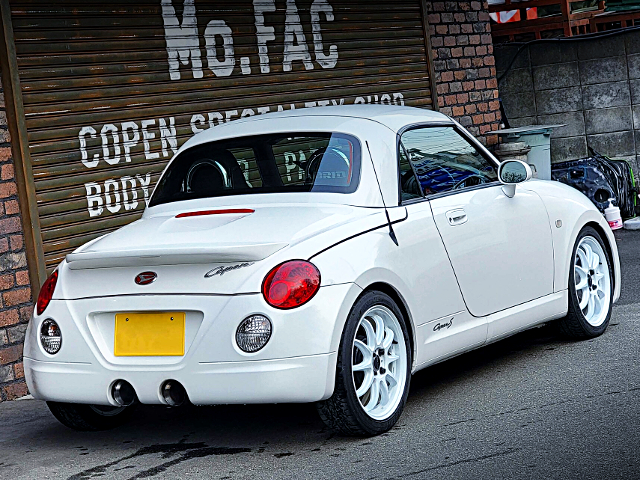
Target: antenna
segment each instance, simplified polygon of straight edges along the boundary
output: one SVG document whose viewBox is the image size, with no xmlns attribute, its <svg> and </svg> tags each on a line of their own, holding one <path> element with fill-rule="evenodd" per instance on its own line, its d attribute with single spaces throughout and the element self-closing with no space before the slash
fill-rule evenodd
<svg viewBox="0 0 640 480">
<path fill-rule="evenodd" d="M 365 141 L 370 158 L 374 172 L 381 196 L 389 229 L 389 235 L 394 243 L 399 247 L 399 243 L 394 231 L 392 225 L 384 197 L 373 159 L 369 145 L 367 140 Z"/>
</svg>

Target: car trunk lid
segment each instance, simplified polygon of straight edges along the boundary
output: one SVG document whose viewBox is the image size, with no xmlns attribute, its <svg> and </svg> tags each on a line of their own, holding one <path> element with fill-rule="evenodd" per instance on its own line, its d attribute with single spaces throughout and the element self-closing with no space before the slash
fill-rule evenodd
<svg viewBox="0 0 640 480">
<path fill-rule="evenodd" d="M 325 205 L 272 205 L 253 208 L 249 211 L 181 216 L 184 211 L 165 212 L 159 215 L 146 217 L 89 244 L 68 255 L 60 276 L 61 287 L 54 297 L 66 299 L 128 294 L 231 294 L 259 292 L 262 275 L 248 283 L 248 278 L 273 266 L 264 261 L 281 250 L 328 231 L 340 224 L 352 224 L 354 220 L 380 213 L 373 209 L 347 206 Z M 136 285 L 135 276 L 148 270 L 156 274 L 158 279 L 147 285 Z"/>
</svg>

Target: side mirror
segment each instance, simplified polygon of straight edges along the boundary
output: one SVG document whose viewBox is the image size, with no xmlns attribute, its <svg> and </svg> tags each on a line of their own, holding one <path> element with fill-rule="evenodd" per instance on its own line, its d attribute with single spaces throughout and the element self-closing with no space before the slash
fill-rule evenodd
<svg viewBox="0 0 640 480">
<path fill-rule="evenodd" d="M 511 198 L 515 195 L 516 185 L 524 182 L 532 178 L 532 170 L 528 164 L 519 160 L 506 160 L 498 167 L 498 176 L 499 180 L 503 185 L 502 189 L 507 197 Z"/>
</svg>

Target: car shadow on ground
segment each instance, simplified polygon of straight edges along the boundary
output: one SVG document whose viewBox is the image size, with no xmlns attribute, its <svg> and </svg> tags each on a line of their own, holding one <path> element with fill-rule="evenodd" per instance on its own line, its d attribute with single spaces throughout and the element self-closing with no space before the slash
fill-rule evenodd
<svg viewBox="0 0 640 480">
<path fill-rule="evenodd" d="M 38 439 L 56 438 L 71 447 L 80 441 L 85 448 L 92 444 L 103 446 L 118 444 L 149 445 L 149 438 L 164 444 L 180 442 L 188 444 L 192 439 L 205 440 L 207 445 L 224 445 L 229 448 L 242 447 L 257 449 L 264 443 L 286 444 L 304 442 L 311 444 L 325 441 L 335 437 L 324 425 L 317 415 L 314 404 L 282 404 L 278 405 L 235 405 L 198 407 L 190 405 L 177 408 L 157 406 L 138 406 L 133 421 L 117 429 L 97 434 L 89 432 L 74 432 L 58 424 L 53 417 L 37 435 L 31 436 L 33 449 L 37 449 Z M 554 349 L 566 343 L 558 337 L 552 327 L 544 326 L 521 333 L 510 338 L 454 358 L 421 371 L 413 375 L 407 410 L 440 395 L 447 395 L 447 390 L 451 385 L 466 381 L 476 375 L 488 375 L 496 368 L 512 368 L 514 364 L 525 364 L 527 357 L 542 350 Z"/>
<path fill-rule="evenodd" d="M 544 324 L 495 343 L 487 345 L 467 353 L 455 357 L 422 370 L 413 376 L 411 388 L 410 399 L 418 401 L 432 395 L 440 393 L 449 385 L 460 382 L 478 375 L 490 373 L 495 369 L 505 368 L 514 362 L 526 362 L 526 358 L 541 351 L 553 350 L 559 346 L 574 343 L 574 340 L 565 340 L 553 324 Z"/>
<path fill-rule="evenodd" d="M 167 471 L 184 461 L 239 454 L 243 455 L 239 463 L 247 466 L 266 461 L 272 462 L 292 455 L 313 454 L 323 455 L 331 462 L 344 451 L 371 444 L 371 439 L 336 437 L 320 420 L 313 404 L 247 405 L 197 407 L 191 405 L 175 408 L 156 406 L 139 406 L 131 422 L 119 428 L 103 432 L 75 432 L 59 424 L 48 412 L 44 403 L 32 401 L 27 407 L 33 411 L 32 419 L 11 427 L 21 432 L 15 448 L 28 456 L 40 451 L 64 451 L 70 463 L 70 479 L 113 478 L 149 478 Z M 412 379 L 411 390 L 405 412 L 394 429 L 382 435 L 390 445 L 403 436 L 402 430 L 410 423 L 452 420 L 451 425 L 465 422 L 456 417 L 456 412 L 434 411 L 434 415 L 424 420 L 425 412 L 431 402 L 443 407 L 475 378 L 474 388 L 490 389 L 497 370 L 512 371 L 517 376 L 530 367 L 530 358 L 546 351 L 570 347 L 571 343 L 560 339 L 553 328 L 544 325 L 418 372 Z M 12 465 L 0 465 L 0 478 L 4 469 Z"/>
</svg>

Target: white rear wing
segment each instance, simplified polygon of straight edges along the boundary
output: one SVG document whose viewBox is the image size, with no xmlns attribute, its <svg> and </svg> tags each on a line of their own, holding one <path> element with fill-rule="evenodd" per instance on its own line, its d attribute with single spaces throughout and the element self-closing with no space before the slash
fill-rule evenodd
<svg viewBox="0 0 640 480">
<path fill-rule="evenodd" d="M 259 243 L 255 244 L 232 244 L 207 246 L 173 245 L 154 246 L 153 248 L 145 249 L 128 250 L 84 251 L 67 255 L 66 260 L 70 269 L 75 270 L 98 268 L 190 264 L 205 264 L 260 261 L 272 255 L 289 244 L 283 243 Z"/>
</svg>

